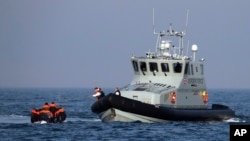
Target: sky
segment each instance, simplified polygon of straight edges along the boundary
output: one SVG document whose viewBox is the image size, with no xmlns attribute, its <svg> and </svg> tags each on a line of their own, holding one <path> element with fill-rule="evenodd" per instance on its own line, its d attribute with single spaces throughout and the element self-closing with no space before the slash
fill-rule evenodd
<svg viewBox="0 0 250 141">
<path fill-rule="evenodd" d="M 199 49 L 196 55 L 196 59 L 205 58 L 205 72 L 207 88 L 250 88 L 250 48 L 249 44 L 250 38 L 250 0 L 243 0 L 239 1 L 233 0 L 212 0 L 208 1 L 192 0 L 147 0 L 104 0 L 34 0 L 0 0 L 0 88 L 10 87 L 13 88 L 26 87 L 31 88 L 35 87 L 44 88 L 81 88 L 98 86 L 111 88 L 124 86 L 131 82 L 133 78 L 133 71 L 130 59 L 133 53 L 136 56 L 144 56 L 146 51 L 155 50 L 156 37 L 153 33 L 152 19 L 153 7 L 155 12 L 155 26 L 157 31 L 168 29 L 170 22 L 176 31 L 181 31 L 185 29 L 187 10 L 189 10 L 187 33 L 184 40 L 185 46 L 188 47 L 187 40 L 190 46 L 197 43 Z"/>
</svg>

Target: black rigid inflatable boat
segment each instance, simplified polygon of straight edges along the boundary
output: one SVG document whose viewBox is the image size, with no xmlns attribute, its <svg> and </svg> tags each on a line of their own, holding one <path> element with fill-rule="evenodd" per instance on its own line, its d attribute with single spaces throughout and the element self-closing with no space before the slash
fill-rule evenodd
<svg viewBox="0 0 250 141">
<path fill-rule="evenodd" d="M 235 112 L 227 106 L 219 104 L 214 104 L 210 107 L 212 108 L 202 109 L 192 109 L 178 108 L 168 107 L 161 105 L 154 105 L 145 103 L 127 98 L 115 95 L 116 94 L 110 94 L 100 99 L 93 104 L 91 108 L 92 112 L 99 114 L 106 111 L 106 110 L 114 108 L 114 109 L 118 109 L 125 112 L 141 115 L 145 116 L 164 120 L 183 121 L 217 121 L 226 120 L 230 118 L 235 115 Z"/>
</svg>

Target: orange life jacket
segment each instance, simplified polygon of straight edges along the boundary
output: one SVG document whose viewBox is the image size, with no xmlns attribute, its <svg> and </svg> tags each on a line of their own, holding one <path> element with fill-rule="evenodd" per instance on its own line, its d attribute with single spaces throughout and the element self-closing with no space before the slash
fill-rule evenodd
<svg viewBox="0 0 250 141">
<path fill-rule="evenodd" d="M 42 109 L 49 109 L 49 105 L 43 105 Z"/>
<path fill-rule="evenodd" d="M 64 112 L 64 108 L 61 108 L 57 110 L 55 114 L 55 116 L 58 116 L 60 113 Z"/>
<path fill-rule="evenodd" d="M 34 109 L 32 109 L 32 114 L 37 115 L 41 114 L 38 112 L 40 111 L 38 111 Z"/>
<path fill-rule="evenodd" d="M 43 109 L 38 113 L 41 114 L 49 114 L 51 118 L 52 117 L 54 116 L 52 114 L 49 110 Z"/>
<path fill-rule="evenodd" d="M 52 103 L 48 105 L 50 106 L 48 107 L 52 108 L 56 108 L 58 106 L 54 103 Z"/>
</svg>

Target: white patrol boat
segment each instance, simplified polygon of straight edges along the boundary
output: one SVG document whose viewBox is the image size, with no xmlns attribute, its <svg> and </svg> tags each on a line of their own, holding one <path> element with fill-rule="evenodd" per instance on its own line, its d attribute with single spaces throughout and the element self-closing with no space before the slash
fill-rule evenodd
<svg viewBox="0 0 250 141">
<path fill-rule="evenodd" d="M 169 30 L 156 33 L 154 28 L 154 34 L 158 36 L 156 44 L 156 52 L 146 52 L 145 57 L 140 57 L 132 56 L 131 61 L 134 72 L 134 77 L 131 83 L 121 89 L 121 96 L 110 94 L 100 99 L 91 106 L 92 112 L 97 113 L 103 122 L 115 121 L 132 122 L 136 121 L 147 122 L 164 122 L 172 120 L 177 121 L 215 121 L 226 120 L 234 116 L 235 112 L 227 106 L 219 104 L 208 105 L 208 94 L 205 81 L 204 72 L 204 59 L 196 60 L 195 56 L 198 49 L 197 45 L 192 45 L 191 49 L 193 53 L 193 57 L 190 57 L 183 55 L 183 39 L 185 35 L 185 32 L 177 32 L 172 29 L 171 23 Z M 179 39 L 179 46 L 174 46 L 174 38 Z"/>
</svg>

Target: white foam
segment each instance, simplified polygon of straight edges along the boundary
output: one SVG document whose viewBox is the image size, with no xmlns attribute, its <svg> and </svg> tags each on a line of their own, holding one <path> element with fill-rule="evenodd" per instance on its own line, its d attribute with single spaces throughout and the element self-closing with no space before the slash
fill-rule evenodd
<svg viewBox="0 0 250 141">
<path fill-rule="evenodd" d="M 42 124 L 47 124 L 47 122 L 43 120 L 39 123 Z"/>
<path fill-rule="evenodd" d="M 241 118 L 231 118 L 229 119 L 224 121 L 226 122 L 230 122 L 228 123 L 233 122 L 238 122 L 236 123 L 243 122 L 247 122 L 244 120 L 239 119 Z"/>
</svg>

